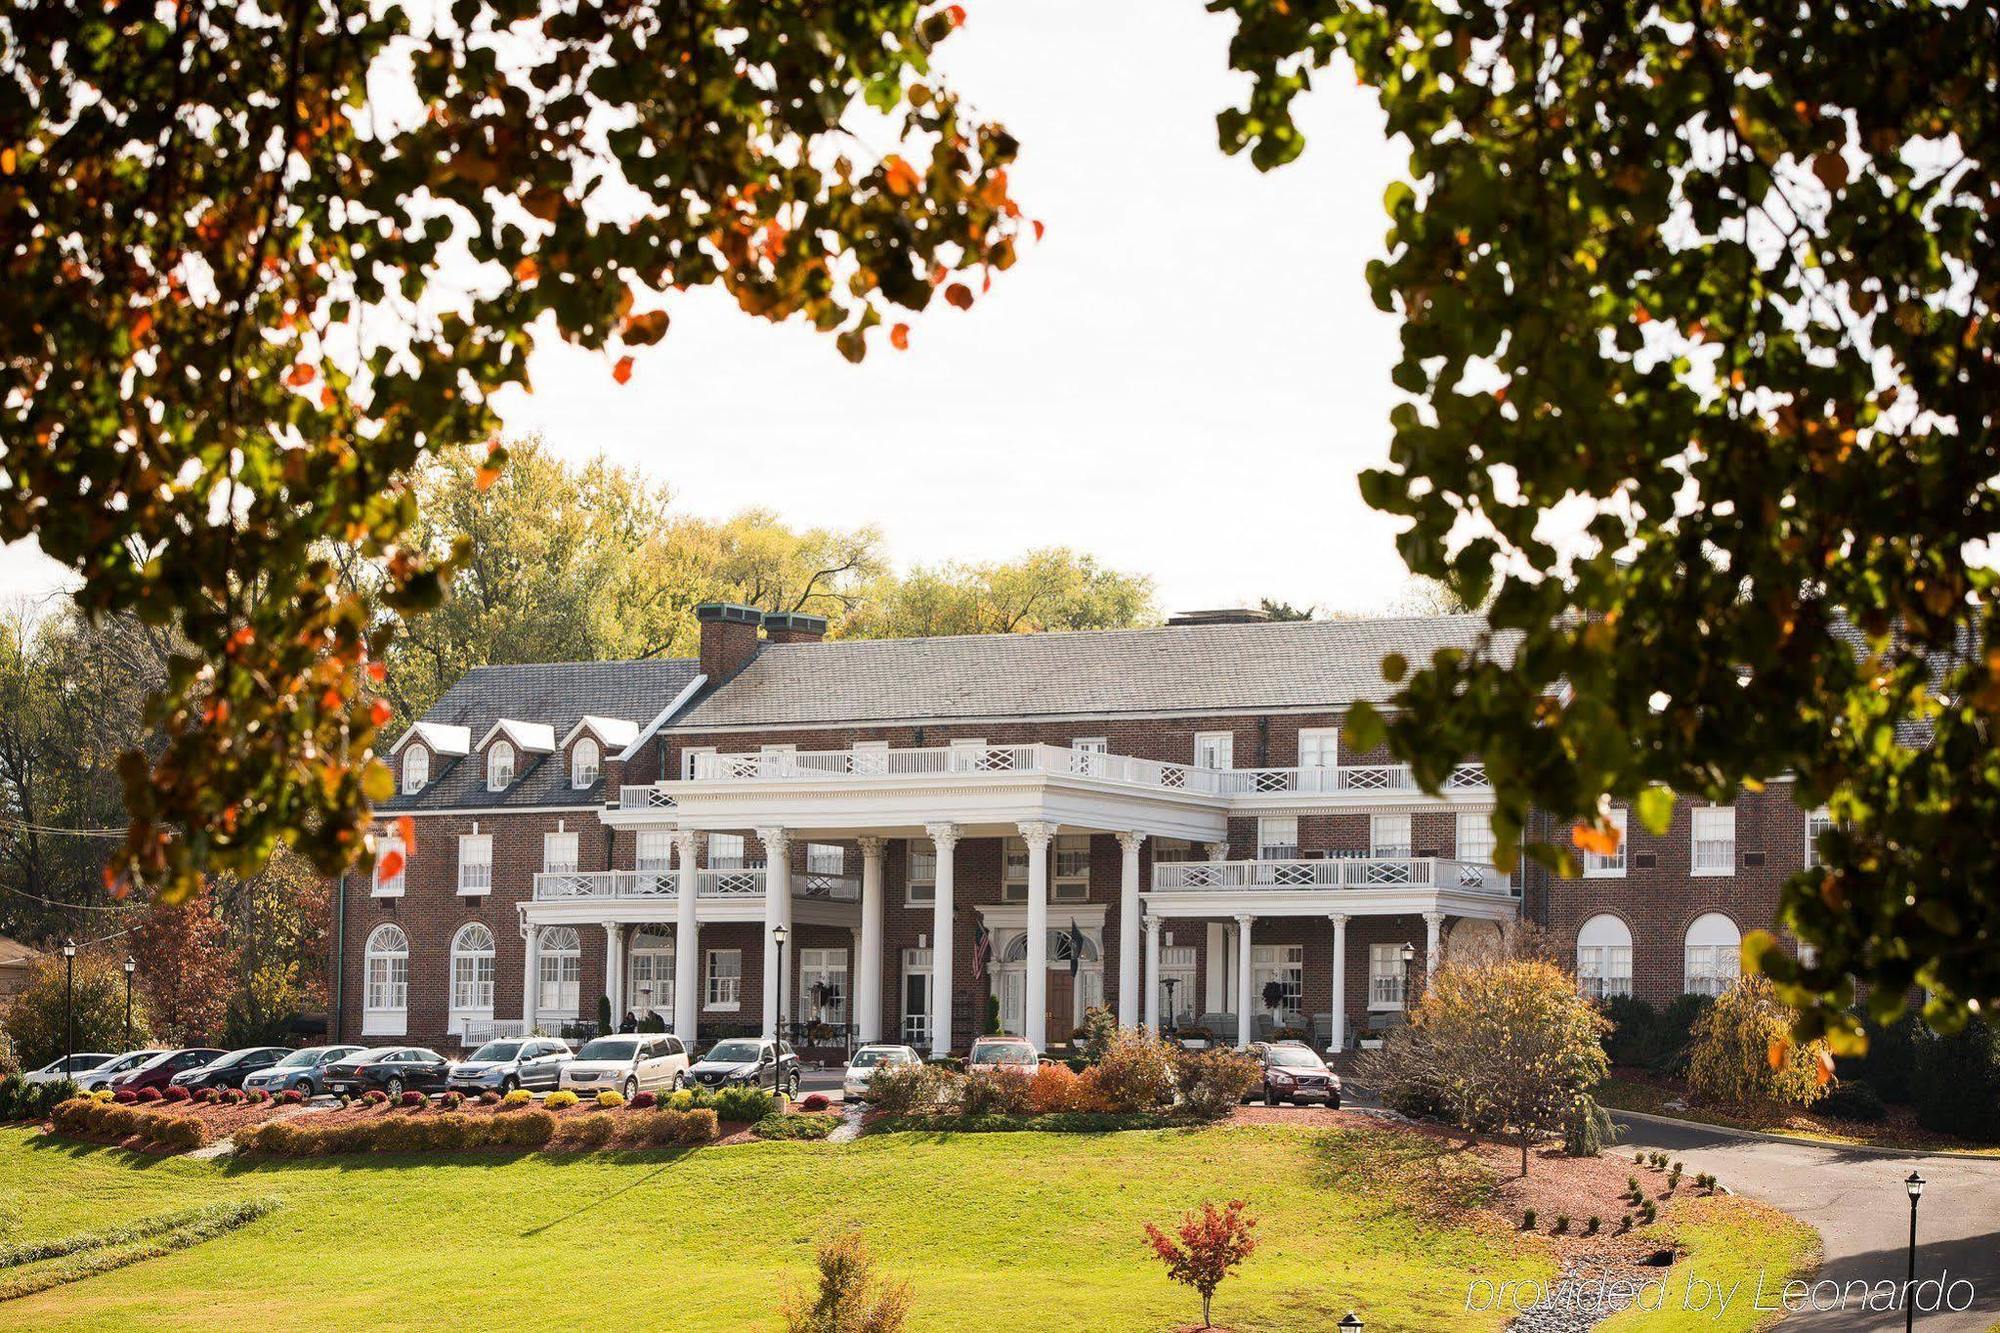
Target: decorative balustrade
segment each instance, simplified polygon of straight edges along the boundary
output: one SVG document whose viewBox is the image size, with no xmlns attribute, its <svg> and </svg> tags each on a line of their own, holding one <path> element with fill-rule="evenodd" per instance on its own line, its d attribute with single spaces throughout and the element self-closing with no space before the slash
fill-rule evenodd
<svg viewBox="0 0 2000 1333">
<path fill-rule="evenodd" d="M 663 784 L 625 785 L 619 788 L 618 807 L 624 809 L 674 809 L 677 803 L 670 790 Z"/>
<path fill-rule="evenodd" d="M 1220 791 L 1227 795 L 1282 793 L 1317 794 L 1421 791 L 1408 764 L 1236 769 L 1220 772 Z M 1483 764 L 1470 763 L 1457 766 L 1442 785 L 1445 792 L 1489 789 Z"/>
<path fill-rule="evenodd" d="M 677 896 L 681 873 L 676 870 L 616 871 L 541 873 L 534 877 L 534 899 L 540 901 L 627 899 L 672 899 Z M 765 893 L 766 869 L 760 867 L 706 868 L 696 870 L 697 895 L 703 898 L 757 897 Z M 859 901 L 859 881 L 843 876 L 793 871 L 790 888 L 794 897 L 841 901 Z"/>
<path fill-rule="evenodd" d="M 844 777 L 947 777 L 957 775 L 998 774 L 1079 776 L 1163 790 L 1218 794 L 1222 775 L 1216 770 L 1037 743 L 1005 745 L 698 754 L 692 757 L 690 780 L 726 782 L 779 781 L 812 781 Z"/>
<path fill-rule="evenodd" d="M 1336 890 L 1403 887 L 1445 888 L 1504 895 L 1512 895 L 1510 878 L 1488 865 L 1434 857 L 1333 857 L 1321 859 L 1189 862 L 1155 863 L 1152 886 L 1155 891 L 1251 891 L 1277 889 L 1323 889 Z"/>
</svg>

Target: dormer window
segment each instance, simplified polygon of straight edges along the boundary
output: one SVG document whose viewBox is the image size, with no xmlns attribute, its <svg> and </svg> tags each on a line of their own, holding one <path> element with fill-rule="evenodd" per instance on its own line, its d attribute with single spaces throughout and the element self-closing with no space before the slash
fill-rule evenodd
<svg viewBox="0 0 2000 1333">
<path fill-rule="evenodd" d="M 504 739 L 493 743 L 488 753 L 488 790 L 496 792 L 506 789 L 514 781 L 515 767 L 515 752 L 513 746 Z"/>
<path fill-rule="evenodd" d="M 599 779 L 601 763 L 601 754 L 597 741 L 587 736 L 577 740 L 572 750 L 572 786 L 576 789 L 585 789 L 595 784 Z"/>
<path fill-rule="evenodd" d="M 428 784 L 430 775 L 430 758 L 428 750 L 420 745 L 415 745 L 408 750 L 404 757 L 402 771 L 402 789 L 405 794 L 414 794 L 419 792 Z"/>
</svg>

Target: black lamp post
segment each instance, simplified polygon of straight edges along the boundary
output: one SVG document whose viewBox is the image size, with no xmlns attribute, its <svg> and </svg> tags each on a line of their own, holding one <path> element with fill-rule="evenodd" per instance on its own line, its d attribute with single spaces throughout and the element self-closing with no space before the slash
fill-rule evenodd
<svg viewBox="0 0 2000 1333">
<path fill-rule="evenodd" d="M 1401 946 L 1400 955 L 1402 966 L 1402 1005 L 1407 1009 L 1409 1003 L 1411 974 L 1416 953 L 1413 944 L 1406 942 Z"/>
<path fill-rule="evenodd" d="M 1363 1327 L 1363 1321 L 1353 1312 L 1351 1311 L 1338 1321 L 1337 1328 L 1343 1333 L 1362 1333 Z"/>
<path fill-rule="evenodd" d="M 124 1044 L 122 1049 L 131 1049 L 132 1043 L 131 1037 L 132 991 L 133 979 L 136 967 L 136 961 L 128 955 L 122 964 L 125 981 L 124 1030 Z"/>
<path fill-rule="evenodd" d="M 1908 1257 L 1907 1279 L 1903 1294 L 1906 1314 L 1906 1333 L 1913 1329 L 1914 1315 L 1914 1293 L 1918 1204 L 1926 1183 L 1921 1175 L 1913 1171 L 1906 1179 L 1905 1183 L 1910 1203 L 1910 1235 Z"/>
<path fill-rule="evenodd" d="M 651 983 L 644 983 L 640 988 L 640 992 L 642 1003 L 648 1017 L 652 1015 L 652 1005 L 651 1000 L 653 989 Z"/>
<path fill-rule="evenodd" d="M 776 983 L 776 1013 L 773 1036 L 774 1041 L 781 1039 L 785 1026 L 785 1016 L 783 1009 L 786 988 L 785 984 L 786 972 L 785 947 L 788 935 L 787 927 L 781 923 L 772 926 L 772 935 L 776 945 L 777 976 Z M 778 1080 L 777 1064 L 774 1060 L 774 1091 Z"/>
<path fill-rule="evenodd" d="M 1177 1031 L 1175 996 L 1179 980 L 1176 976 L 1163 979 L 1162 983 L 1167 990 L 1167 1011 L 1165 1029 L 1169 1032 Z"/>
<path fill-rule="evenodd" d="M 66 966 L 65 1021 L 65 1053 L 64 1068 L 66 1075 L 70 1068 L 74 1051 L 73 1000 L 74 984 L 74 961 L 77 949 L 73 939 L 65 938 L 61 947 Z"/>
</svg>

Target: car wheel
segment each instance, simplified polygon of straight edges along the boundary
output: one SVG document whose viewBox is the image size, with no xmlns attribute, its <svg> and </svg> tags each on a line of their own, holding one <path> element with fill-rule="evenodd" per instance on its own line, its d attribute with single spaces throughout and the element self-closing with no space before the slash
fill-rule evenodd
<svg viewBox="0 0 2000 1333">
<path fill-rule="evenodd" d="M 391 1077 L 385 1087 L 385 1092 L 391 1101 L 400 1101 L 404 1090 L 403 1080 L 399 1077 Z"/>
<path fill-rule="evenodd" d="M 786 1095 L 793 1100 L 797 1099 L 800 1082 L 800 1074 L 795 1068 L 788 1076 L 786 1080 Z"/>
<path fill-rule="evenodd" d="M 1341 1101 L 1338 1097 L 1330 1098 L 1327 1104 L 1327 1108 L 1333 1111 L 1337 1111 L 1341 1109 Z"/>
<path fill-rule="evenodd" d="M 635 1100 L 639 1086 L 637 1077 L 628 1077 L 625 1081 L 623 1094 L 627 1102 Z"/>
<path fill-rule="evenodd" d="M 1279 1105 L 1279 1099 L 1273 1090 L 1267 1086 L 1264 1095 L 1264 1102 L 1267 1107 L 1275 1107 Z"/>
<path fill-rule="evenodd" d="M 509 1094 L 519 1088 L 521 1082 L 516 1076 L 509 1074 L 503 1078 L 501 1090 L 503 1095 Z"/>
<path fill-rule="evenodd" d="M 671 1084 L 671 1092 L 678 1092 L 683 1090 L 686 1082 L 685 1073 L 682 1071 L 676 1071 L 673 1076 Z"/>
</svg>

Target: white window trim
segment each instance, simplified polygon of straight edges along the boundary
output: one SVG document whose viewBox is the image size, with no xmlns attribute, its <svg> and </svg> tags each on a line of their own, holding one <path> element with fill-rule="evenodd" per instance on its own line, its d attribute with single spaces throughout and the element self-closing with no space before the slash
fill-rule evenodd
<svg viewBox="0 0 2000 1333">
<path fill-rule="evenodd" d="M 1695 877 L 1724 877 L 1735 875 L 1739 855 L 1735 806 L 1714 805 L 1697 808 L 1690 814 L 1690 876 Z M 1704 867 L 1699 864 L 1699 847 L 1702 840 L 1702 814 L 1716 811 L 1727 812 L 1728 818 L 1730 855 L 1727 866 Z"/>
<path fill-rule="evenodd" d="M 485 896 L 491 894 L 493 874 L 493 840 L 491 834 L 471 833 L 460 835 L 458 841 L 458 892 L 460 896 Z M 483 851 L 484 883 L 477 882 L 481 877 L 468 875 L 468 871 L 478 867 L 483 863 L 473 855 Z"/>
<path fill-rule="evenodd" d="M 703 1010 L 710 1012 L 740 1012 L 743 984 L 742 949 L 712 949 L 704 950 L 703 969 Z M 735 982 L 737 998 L 732 1001 L 720 1001 L 715 998 L 715 984 L 717 980 L 731 980 Z M 718 959 L 726 955 L 733 956 L 736 961 L 736 972 L 733 978 L 719 978 L 715 966 Z"/>
<path fill-rule="evenodd" d="M 1370 816 L 1370 854 L 1372 858 L 1385 859 L 1407 858 L 1414 855 L 1414 825 L 1412 817 L 1407 814 L 1375 814 Z M 1385 824 L 1394 825 L 1400 823 L 1402 830 L 1402 839 L 1400 843 L 1392 842 L 1386 845 L 1378 832 Z"/>
<path fill-rule="evenodd" d="M 1074 904 L 1088 901 L 1091 872 L 1094 864 L 1090 834 L 1060 834 L 1051 842 L 1048 854 L 1051 859 L 1049 879 L 1049 901 Z M 1061 873 L 1062 855 L 1065 851 L 1073 852 L 1082 850 L 1084 862 L 1082 875 Z M 1081 892 L 1064 893 L 1065 888 L 1074 890 L 1075 886 L 1081 886 Z"/>
<path fill-rule="evenodd" d="M 451 941 L 448 1007 L 451 1030 L 463 1035 L 465 1019 L 489 1019 L 493 1016 L 497 968 L 497 947 L 491 932 L 481 924 L 478 928 L 486 934 L 486 948 L 461 949 L 460 944 L 475 924 L 468 924 L 455 932 Z M 478 962 L 485 961 L 484 1004 L 461 1005 L 459 989 L 459 969 L 461 962 L 472 962 L 475 990 L 480 986 Z"/>
<path fill-rule="evenodd" d="M 1208 731 L 1195 733 L 1193 740 L 1193 752 L 1191 758 L 1194 765 L 1200 766 L 1205 743 L 1220 742 L 1221 756 L 1226 762 L 1216 766 L 1223 770 L 1233 769 L 1234 764 L 1233 747 L 1235 733 L 1231 731 Z"/>
<path fill-rule="evenodd" d="M 406 933 L 391 923 L 372 931 L 364 945 L 363 998 L 364 1004 L 362 1030 L 365 1035 L 403 1035 L 407 1032 L 409 943 Z M 387 970 L 390 995 L 400 994 L 401 1004 L 375 1004 L 374 965 L 378 960 L 391 965 Z M 376 941 L 390 931 L 403 942 L 400 951 L 389 944 L 378 948 Z M 400 986 L 395 982 L 393 964 L 399 958 L 403 965 Z"/>
<path fill-rule="evenodd" d="M 391 835 L 379 840 L 376 862 L 376 871 L 372 877 L 371 898 L 399 898 L 405 895 L 408 866 L 408 852 L 404 847 L 400 836 Z M 385 877 L 380 874 L 380 863 L 386 859 L 392 849 L 403 856 L 403 864 L 394 875 Z"/>
<path fill-rule="evenodd" d="M 742 834 L 723 832 L 710 832 L 707 837 L 703 855 L 705 867 L 716 869 L 737 869 L 746 868 L 749 862 L 748 841 Z M 734 847 L 733 852 L 719 853 L 718 847 Z"/>
<path fill-rule="evenodd" d="M 671 869 L 674 852 L 673 834 L 666 830 L 651 829 L 638 831 L 635 841 L 635 870 L 649 873 L 663 873 Z M 649 857 L 646 853 L 650 847 L 657 851 L 656 855 Z"/>
<path fill-rule="evenodd" d="M 1299 842 L 1299 822 L 1297 816 L 1261 816 L 1256 820 L 1257 860 L 1272 860 L 1297 859 L 1300 853 Z M 1290 824 L 1290 841 L 1273 840 L 1267 832 L 1267 826 Z M 1273 856 L 1266 853 L 1274 850 L 1284 854 Z"/>
<path fill-rule="evenodd" d="M 584 790 L 596 784 L 602 774 L 602 748 L 595 738 L 587 735 L 575 741 L 571 751 L 571 787 L 575 790 Z M 582 764 L 585 753 L 591 754 L 591 761 L 587 769 Z"/>
<path fill-rule="evenodd" d="M 1339 766 L 1339 727 L 1315 727 L 1311 728 L 1301 728 L 1298 734 L 1297 753 L 1300 768 L 1333 769 Z M 1330 738 L 1332 742 L 1330 754 L 1323 754 L 1320 762 L 1308 765 L 1305 761 L 1308 736 L 1315 739 Z"/>
<path fill-rule="evenodd" d="M 487 789 L 491 792 L 505 791 L 515 780 L 518 756 L 514 747 L 509 741 L 501 740 L 494 743 L 487 752 Z M 505 761 L 504 768 L 499 761 L 504 755 Z"/>
<path fill-rule="evenodd" d="M 1598 999 L 1631 995 L 1633 976 L 1633 944 L 1629 925 L 1614 913 L 1596 913 L 1584 921 L 1578 932 L 1576 948 L 1576 973 L 1579 989 L 1584 995 Z M 1624 943 L 1587 941 L 1585 937 L 1599 921 L 1615 925 Z M 1622 951 L 1623 975 L 1615 975 L 1614 963 Z M 1585 967 L 1586 952 L 1594 967 L 1589 972 Z"/>
<path fill-rule="evenodd" d="M 695 775 L 695 766 L 697 758 L 701 756 L 714 756 L 717 752 L 716 746 L 689 747 L 681 752 L 681 775 L 684 780 L 692 780 Z"/>
<path fill-rule="evenodd" d="M 580 838 L 577 832 L 564 829 L 544 833 L 543 873 L 576 873 L 580 868 Z M 572 850 L 571 860 L 566 865 L 555 860 L 551 852 L 560 840 L 567 840 Z"/>
<path fill-rule="evenodd" d="M 932 907 L 935 902 L 935 850 L 927 845 L 929 840 L 911 839 L 906 843 L 905 873 L 904 880 L 905 907 Z M 919 878 L 915 873 L 918 857 L 925 854 L 930 855 L 932 868 L 929 878 Z M 931 896 L 918 898 L 913 891 L 918 885 L 930 885 Z M 1003 878 L 1004 874 L 1004 855 L 1003 851 Z"/>
<path fill-rule="evenodd" d="M 1378 943 L 1370 944 L 1368 955 L 1368 985 L 1367 1008 L 1370 1012 L 1396 1012 L 1404 1010 L 1406 1001 L 1405 986 L 1414 969 L 1414 963 L 1407 972 L 1401 958 L 1402 943 Z M 1378 999 L 1376 981 L 1381 978 L 1390 978 L 1396 982 L 1397 996 L 1394 1000 Z M 1393 964 L 1394 973 L 1378 973 L 1374 964 L 1378 956 L 1387 956 Z"/>
<path fill-rule="evenodd" d="M 1619 849 L 1615 864 L 1610 863 L 1611 859 L 1594 853 L 1586 852 L 1584 858 L 1583 878 L 1621 878 L 1626 877 L 1630 860 L 1629 849 L 1629 810 L 1623 806 L 1609 810 L 1611 821 L 1616 827 L 1620 836 Z"/>
<path fill-rule="evenodd" d="M 1727 989 L 1726 983 L 1732 983 L 1741 976 L 1740 956 L 1741 928 L 1728 914 L 1720 912 L 1704 912 L 1690 923 L 1683 935 L 1683 989 L 1685 993 L 1716 995 Z M 1717 918 L 1727 923 L 1734 934 L 1733 942 L 1694 942 L 1695 928 L 1709 918 Z M 1714 956 L 1718 964 L 1713 971 L 1696 972 L 1692 965 L 1693 952 L 1696 948 L 1716 951 Z M 1715 984 L 1698 990 L 1695 985 L 1698 974 L 1701 979 Z"/>
<path fill-rule="evenodd" d="M 1802 867 L 1810 869 L 1818 867 L 1821 863 L 1819 852 L 1816 845 L 1818 836 L 1835 826 L 1829 808 L 1823 806 L 1805 813 Z"/>
<path fill-rule="evenodd" d="M 430 783 L 430 753 L 427 747 L 420 744 L 409 747 L 402 760 L 402 793 L 407 794 L 417 794 Z"/>
</svg>

